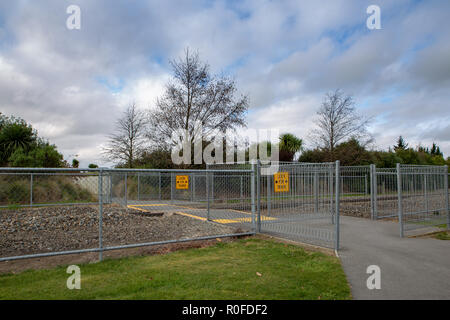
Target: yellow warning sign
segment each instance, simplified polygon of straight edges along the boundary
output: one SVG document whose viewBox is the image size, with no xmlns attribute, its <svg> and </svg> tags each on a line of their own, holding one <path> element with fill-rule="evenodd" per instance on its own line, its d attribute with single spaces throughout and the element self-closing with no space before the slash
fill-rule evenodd
<svg viewBox="0 0 450 320">
<path fill-rule="evenodd" d="M 176 189 L 189 189 L 189 176 L 187 175 L 177 175 L 176 178 Z"/>
<path fill-rule="evenodd" d="M 289 173 L 287 172 L 279 172 L 274 174 L 274 191 L 277 192 L 289 192 Z"/>
</svg>

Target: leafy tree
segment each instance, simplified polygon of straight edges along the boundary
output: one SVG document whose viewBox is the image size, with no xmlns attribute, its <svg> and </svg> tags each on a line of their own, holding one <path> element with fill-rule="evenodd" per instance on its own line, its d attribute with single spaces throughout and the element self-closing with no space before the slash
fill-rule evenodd
<svg viewBox="0 0 450 320">
<path fill-rule="evenodd" d="M 24 150 L 23 148 L 19 148 L 15 150 L 8 160 L 10 167 L 47 167 L 49 168 L 62 167 L 63 161 L 63 156 L 56 150 L 56 146 L 52 145 L 48 143 L 38 143 L 35 147 L 28 151 Z"/>
<path fill-rule="evenodd" d="M 134 161 L 134 166 L 140 168 L 150 168 L 171 169 L 176 168 L 171 160 L 171 152 L 167 150 L 159 148 L 161 149 L 147 150 L 141 153 L 139 157 Z"/>
<path fill-rule="evenodd" d="M 27 124 L 24 120 L 11 117 L 3 121 L 0 131 L 0 155 L 1 161 L 4 165 L 7 161 L 7 160 L 16 149 L 22 149 L 27 152 L 37 140 L 36 134 L 30 125 Z"/>
<path fill-rule="evenodd" d="M 347 166 L 366 165 L 373 163 L 373 157 L 370 152 L 366 150 L 364 146 L 360 144 L 359 140 L 353 138 L 348 141 L 342 143 L 337 146 L 335 150 L 335 154 L 336 158 L 340 160 L 341 165 Z"/>
<path fill-rule="evenodd" d="M 289 133 L 284 133 L 286 134 L 282 134 L 279 138 L 279 155 L 280 153 L 279 160 L 282 161 L 293 161 L 295 154 L 301 150 L 302 148 L 303 143 L 302 139 L 299 138 L 294 135 Z"/>
<path fill-rule="evenodd" d="M 98 165 L 96 164 L 90 163 L 88 166 L 88 168 L 93 168 L 91 169 L 98 168 Z"/>
<path fill-rule="evenodd" d="M 79 161 L 77 159 L 73 159 L 72 162 L 72 167 L 74 168 L 78 168 L 79 166 Z"/>
<path fill-rule="evenodd" d="M 433 143 L 432 146 L 430 153 L 433 156 L 443 156 L 443 153 L 441 151 L 439 146 L 435 143 Z"/>
<path fill-rule="evenodd" d="M 303 151 L 298 160 L 299 162 L 310 163 L 316 163 L 329 162 L 329 155 L 330 155 L 328 151 L 320 148 L 314 148 L 316 149 L 307 150 Z"/>
<path fill-rule="evenodd" d="M 400 150 L 406 150 L 408 147 L 408 143 L 406 143 L 406 142 L 402 136 L 399 136 L 398 141 L 397 139 L 397 143 L 394 147 L 394 149 L 395 151 Z"/>
<path fill-rule="evenodd" d="M 393 152 L 391 151 L 374 151 L 370 153 L 372 153 L 374 160 L 373 162 L 377 167 L 382 168 L 393 168 L 395 167 L 397 163 L 402 163 L 402 159 Z"/>
<path fill-rule="evenodd" d="M 0 113 L 0 166 L 25 167 L 61 167 L 65 165 L 62 155 L 57 151 L 56 146 L 50 144 L 46 141 L 38 136 L 37 132 L 25 120 L 12 116 L 8 117 Z"/>
<path fill-rule="evenodd" d="M 299 159 L 300 162 L 310 162 L 315 163 L 326 162 L 330 162 L 334 161 L 334 158 L 339 159 L 341 163 L 341 165 L 346 166 L 365 165 L 373 163 L 374 159 L 373 155 L 370 151 L 366 150 L 357 139 L 353 138 L 348 141 L 340 144 L 336 147 L 334 153 L 334 157 L 331 157 L 330 151 L 323 149 L 317 148 L 313 150 L 308 150 L 303 152 Z"/>
</svg>

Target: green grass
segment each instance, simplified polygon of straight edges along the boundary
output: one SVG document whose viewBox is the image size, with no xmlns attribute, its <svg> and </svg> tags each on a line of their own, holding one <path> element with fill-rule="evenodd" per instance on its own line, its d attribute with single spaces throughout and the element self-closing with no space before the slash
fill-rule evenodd
<svg viewBox="0 0 450 320">
<path fill-rule="evenodd" d="M 104 261 L 100 263 L 80 265 L 81 271 L 81 290 L 70 290 L 66 288 L 67 275 L 65 266 L 49 270 L 31 270 L 18 274 L 0 275 L 0 299 L 315 299 L 351 299 L 350 290 L 344 273 L 338 259 L 318 252 L 308 252 L 297 246 L 256 238 L 217 244 L 206 248 L 178 251 L 163 255 L 143 256 Z"/>
<path fill-rule="evenodd" d="M 450 231 L 442 231 L 444 232 L 440 232 L 433 235 L 434 237 L 435 238 L 441 240 L 450 240 Z"/>
</svg>

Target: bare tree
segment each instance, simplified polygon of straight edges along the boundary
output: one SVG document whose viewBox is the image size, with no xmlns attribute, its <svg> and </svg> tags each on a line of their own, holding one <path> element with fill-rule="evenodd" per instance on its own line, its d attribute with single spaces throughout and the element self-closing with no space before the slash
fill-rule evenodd
<svg viewBox="0 0 450 320">
<path fill-rule="evenodd" d="M 321 106 L 317 113 L 318 117 L 315 122 L 317 128 L 311 131 L 311 136 L 316 145 L 325 149 L 332 153 L 338 144 L 350 138 L 355 138 L 359 140 L 363 139 L 367 140 L 362 143 L 368 143 L 372 140 L 367 130 L 367 126 L 370 120 L 358 114 L 356 110 L 353 98 L 344 94 L 339 88 L 336 92 L 327 93 Z"/>
<path fill-rule="evenodd" d="M 103 154 L 105 158 L 111 161 L 117 161 L 122 163 L 131 168 L 133 167 L 133 163 L 136 158 L 143 149 L 144 143 L 146 122 L 145 119 L 145 114 L 141 111 L 137 109 L 135 103 L 131 103 L 122 115 L 124 116 L 116 121 L 116 133 L 109 136 L 109 141 L 107 145 L 103 150 Z"/>
<path fill-rule="evenodd" d="M 146 136 L 159 146 L 168 146 L 174 143 L 171 141 L 172 133 L 176 130 L 183 129 L 187 130 L 191 140 L 213 134 L 217 130 L 224 132 L 225 130 L 246 126 L 245 115 L 248 108 L 248 97 L 243 95 L 235 97 L 237 89 L 234 80 L 223 76 L 210 75 L 209 65 L 200 61 L 198 53 L 193 53 L 186 49 L 183 57 L 176 60 L 170 61 L 174 74 L 173 78 L 166 86 L 165 93 L 157 100 L 155 108 L 149 111 L 149 129 Z M 202 132 L 198 132 L 198 124 L 202 125 Z"/>
</svg>

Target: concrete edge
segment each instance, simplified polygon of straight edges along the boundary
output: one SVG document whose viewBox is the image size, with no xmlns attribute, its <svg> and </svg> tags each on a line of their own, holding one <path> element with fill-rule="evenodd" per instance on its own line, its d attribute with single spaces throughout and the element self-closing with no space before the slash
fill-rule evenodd
<svg viewBox="0 0 450 320">
<path fill-rule="evenodd" d="M 333 249 L 318 246 L 302 242 L 286 239 L 281 238 L 270 235 L 262 234 L 258 234 L 254 237 L 259 237 L 265 239 L 269 239 L 282 243 L 295 245 L 301 247 L 307 251 L 314 252 L 320 252 L 325 254 L 329 256 L 333 256 L 339 258 L 336 251 Z"/>
</svg>

